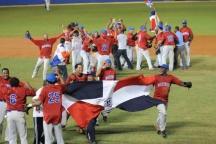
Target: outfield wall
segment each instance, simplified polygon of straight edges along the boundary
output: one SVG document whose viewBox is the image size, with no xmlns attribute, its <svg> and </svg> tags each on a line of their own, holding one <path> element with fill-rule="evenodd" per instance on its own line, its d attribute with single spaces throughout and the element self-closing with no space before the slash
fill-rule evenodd
<svg viewBox="0 0 216 144">
<path fill-rule="evenodd" d="M 145 0 L 49 0 L 52 2 L 50 3 L 57 4 L 72 3 L 94 3 L 109 2 L 142 2 Z M 44 3 L 44 0 L 0 0 L 0 6 L 4 6 L 17 5 L 27 5 L 42 4 Z M 153 0 L 156 1 L 165 1 L 163 0 Z"/>
</svg>

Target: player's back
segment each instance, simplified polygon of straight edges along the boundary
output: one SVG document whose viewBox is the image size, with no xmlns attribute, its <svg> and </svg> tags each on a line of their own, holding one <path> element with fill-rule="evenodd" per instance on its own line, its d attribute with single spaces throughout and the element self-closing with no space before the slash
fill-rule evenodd
<svg viewBox="0 0 216 144">
<path fill-rule="evenodd" d="M 56 124 L 60 122 L 61 121 L 62 105 L 62 100 L 63 86 L 61 85 L 57 85 L 52 84 L 45 86 L 42 90 L 40 95 L 39 98 L 42 103 L 43 107 L 44 120 L 49 124 L 49 123 Z"/>
</svg>

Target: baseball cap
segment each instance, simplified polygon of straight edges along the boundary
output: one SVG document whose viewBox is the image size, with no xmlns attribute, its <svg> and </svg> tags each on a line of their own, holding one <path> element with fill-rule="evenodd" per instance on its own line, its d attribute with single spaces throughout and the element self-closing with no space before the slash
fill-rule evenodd
<svg viewBox="0 0 216 144">
<path fill-rule="evenodd" d="M 103 34 L 107 34 L 107 30 L 106 29 L 102 29 L 100 32 Z"/>
<path fill-rule="evenodd" d="M 130 27 L 129 25 L 128 30 L 135 30 L 135 28 L 131 26 Z"/>
<path fill-rule="evenodd" d="M 182 23 L 183 24 L 187 24 L 187 20 L 183 20 Z"/>
<path fill-rule="evenodd" d="M 54 73 L 48 73 L 46 77 L 46 81 L 53 83 L 57 82 L 56 74 Z"/>
<path fill-rule="evenodd" d="M 109 59 L 107 59 L 106 58 L 105 63 L 110 64 L 111 64 L 111 60 Z"/>
<path fill-rule="evenodd" d="M 163 64 L 159 67 L 162 68 L 169 69 L 169 66 L 167 64 Z"/>
<path fill-rule="evenodd" d="M 146 26 L 142 25 L 141 27 L 140 25 L 140 30 L 145 31 L 146 31 L 147 27 L 146 29 Z"/>
</svg>

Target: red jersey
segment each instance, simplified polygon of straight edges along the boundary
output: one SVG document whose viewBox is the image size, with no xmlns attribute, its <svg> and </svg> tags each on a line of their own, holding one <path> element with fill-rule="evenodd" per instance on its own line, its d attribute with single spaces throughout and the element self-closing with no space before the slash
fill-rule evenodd
<svg viewBox="0 0 216 144">
<path fill-rule="evenodd" d="M 132 33 L 128 33 L 127 36 L 127 45 L 133 47 L 135 46 L 135 40 L 133 40 L 133 34 Z"/>
<path fill-rule="evenodd" d="M 119 43 L 117 42 L 117 38 L 118 32 L 114 30 L 110 29 L 108 29 L 107 32 L 108 32 L 108 36 L 111 37 L 112 41 L 112 45 L 115 44 Z"/>
<path fill-rule="evenodd" d="M 102 69 L 100 76 L 100 80 L 116 80 L 116 71 L 114 69 L 110 68 L 111 69 Z"/>
<path fill-rule="evenodd" d="M 67 84 L 71 83 L 75 81 L 87 81 L 87 76 L 85 74 L 77 75 L 73 73 L 67 78 L 66 83 Z"/>
<path fill-rule="evenodd" d="M 159 41 L 163 41 L 163 32 L 161 32 L 156 35 L 155 44 L 158 44 Z"/>
<path fill-rule="evenodd" d="M 64 34 L 62 34 L 56 37 L 50 38 L 47 40 L 39 40 L 31 39 L 32 42 L 39 47 L 40 53 L 40 57 L 43 58 L 43 57 L 47 58 L 51 58 L 52 50 L 52 48 L 54 44 L 57 40 L 59 38 Z"/>
<path fill-rule="evenodd" d="M 90 50 L 90 47 L 89 47 L 92 41 L 90 38 L 86 37 L 85 38 L 83 42 L 82 50 L 87 51 L 85 52 L 90 52 L 91 48 Z"/>
<path fill-rule="evenodd" d="M 20 87 L 5 87 L 4 90 L 4 100 L 6 101 L 7 105 L 7 110 L 10 111 L 14 110 L 19 111 L 24 111 L 25 106 L 26 102 L 26 97 L 29 96 L 35 96 L 35 92 L 34 89 L 29 89 L 22 86 L 18 86 Z"/>
<path fill-rule="evenodd" d="M 4 91 L 3 93 L 5 87 L 9 87 L 9 80 L 10 78 L 6 80 L 1 76 L 0 77 L 0 101 L 5 101 L 4 98 L 4 93 L 3 95 Z"/>
<path fill-rule="evenodd" d="M 175 45 L 175 42 L 179 40 L 178 39 L 176 35 L 172 32 L 165 32 L 164 31 L 163 36 L 164 45 Z"/>
<path fill-rule="evenodd" d="M 97 48 L 99 54 L 102 55 L 109 55 L 111 52 L 111 41 L 110 37 L 103 38 L 101 37 L 96 40 L 98 41 L 95 41 L 95 44 Z"/>
<path fill-rule="evenodd" d="M 144 50 L 149 48 L 147 48 L 147 43 L 149 39 L 150 41 L 152 37 L 146 32 L 140 31 L 139 33 L 138 31 L 137 37 L 138 37 L 137 41 L 138 47 L 144 49 Z"/>
<path fill-rule="evenodd" d="M 193 33 L 191 29 L 188 27 L 182 27 L 180 30 L 180 31 L 183 35 L 184 42 L 186 42 L 191 41 L 191 37 L 193 37 Z"/>
<path fill-rule="evenodd" d="M 45 86 L 42 90 L 40 96 L 39 94 L 39 98 L 42 104 L 43 108 L 44 119 L 47 124 L 59 124 L 61 122 L 63 106 L 62 108 L 62 95 L 64 90 L 63 85 L 50 85 L 52 84 Z"/>
<path fill-rule="evenodd" d="M 144 84 L 150 85 L 148 84 L 153 84 L 155 88 L 154 94 L 154 98 L 157 99 L 158 99 L 166 103 L 168 102 L 168 96 L 170 89 L 171 84 L 175 84 L 180 85 L 182 81 L 175 77 L 176 76 L 170 75 L 163 76 L 161 75 L 154 75 L 156 76 L 149 77 L 145 77 L 144 80 Z"/>
</svg>

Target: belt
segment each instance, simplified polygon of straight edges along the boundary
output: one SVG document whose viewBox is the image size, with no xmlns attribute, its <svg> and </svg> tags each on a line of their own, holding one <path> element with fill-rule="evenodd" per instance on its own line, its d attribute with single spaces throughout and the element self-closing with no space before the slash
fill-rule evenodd
<svg viewBox="0 0 216 144">
<path fill-rule="evenodd" d="M 7 110 L 7 112 L 17 111 L 18 112 L 26 112 L 23 110 Z"/>
</svg>

